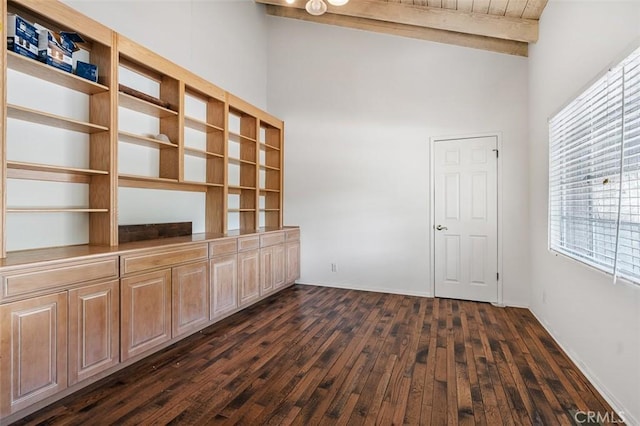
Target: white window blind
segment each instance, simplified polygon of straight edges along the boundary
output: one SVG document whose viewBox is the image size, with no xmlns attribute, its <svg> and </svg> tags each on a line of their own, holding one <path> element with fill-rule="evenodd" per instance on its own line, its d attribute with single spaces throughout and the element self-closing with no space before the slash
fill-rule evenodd
<svg viewBox="0 0 640 426">
<path fill-rule="evenodd" d="M 551 249 L 618 276 L 640 283 L 640 48 L 598 80 L 550 120 L 549 209 L 549 245 Z"/>
</svg>

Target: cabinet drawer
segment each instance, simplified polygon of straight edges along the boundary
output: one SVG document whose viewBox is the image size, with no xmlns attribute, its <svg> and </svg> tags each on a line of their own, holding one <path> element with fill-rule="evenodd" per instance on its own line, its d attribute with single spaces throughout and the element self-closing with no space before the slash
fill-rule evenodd
<svg viewBox="0 0 640 426">
<path fill-rule="evenodd" d="M 238 251 L 243 251 L 255 249 L 258 249 L 260 245 L 260 240 L 258 236 L 253 236 L 249 237 L 244 237 L 238 238 Z"/>
<path fill-rule="evenodd" d="M 65 263 L 60 265 L 26 269 L 12 272 L 2 275 L 1 279 L 2 285 L 2 299 L 24 294 L 39 292 L 50 289 L 57 288 L 82 282 L 105 278 L 114 278 L 118 277 L 118 261 L 116 256 L 104 259 L 91 261 Z"/>
<path fill-rule="evenodd" d="M 214 257 L 222 255 L 233 254 L 237 252 L 238 248 L 237 239 L 233 238 L 235 239 L 230 239 L 219 241 L 210 242 L 209 247 L 210 257 Z"/>
<path fill-rule="evenodd" d="M 166 249 L 166 250 L 121 256 L 120 264 L 121 270 L 123 275 L 156 268 L 170 266 L 187 262 L 199 260 L 206 260 L 208 257 L 208 247 L 206 243 L 180 248 Z"/>
<path fill-rule="evenodd" d="M 286 235 L 286 240 L 287 242 L 294 241 L 299 241 L 300 237 L 300 230 L 298 229 L 291 229 L 285 231 Z"/>
<path fill-rule="evenodd" d="M 276 232 L 278 233 L 273 233 L 262 235 L 260 237 L 260 247 L 266 247 L 270 246 L 284 243 L 285 239 L 285 236 L 283 232 Z"/>
</svg>

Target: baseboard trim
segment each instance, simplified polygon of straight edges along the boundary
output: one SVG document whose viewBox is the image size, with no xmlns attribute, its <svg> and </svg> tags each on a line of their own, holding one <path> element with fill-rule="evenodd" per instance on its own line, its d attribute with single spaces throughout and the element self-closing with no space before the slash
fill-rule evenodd
<svg viewBox="0 0 640 426">
<path fill-rule="evenodd" d="M 345 285 L 324 283 L 296 281 L 296 284 L 314 286 L 343 289 L 347 290 L 366 291 L 382 293 L 423 297 L 434 297 L 429 291 L 421 292 L 415 292 L 396 289 L 388 288 L 381 288 L 357 287 L 349 285 Z M 499 307 L 509 307 L 530 309 L 529 305 L 518 303 L 514 303 L 507 301 L 503 301 L 503 305 Z"/>
<path fill-rule="evenodd" d="M 622 413 L 622 415 L 619 414 L 623 419 L 627 425 L 640 425 L 640 421 L 631 414 L 625 408 L 600 380 L 576 354 L 565 346 L 556 336 L 553 331 L 546 322 L 541 319 L 532 309 L 529 309 L 533 315 L 563 351 L 595 388 L 611 406 L 616 413 Z"/>
<path fill-rule="evenodd" d="M 422 292 L 417 292 L 407 291 L 389 288 L 364 288 L 345 285 L 341 285 L 320 283 L 315 282 L 311 283 L 296 281 L 296 284 L 302 285 L 323 287 L 344 289 L 347 290 L 363 291 L 392 294 L 412 296 L 423 297 L 433 297 L 428 291 Z"/>
</svg>

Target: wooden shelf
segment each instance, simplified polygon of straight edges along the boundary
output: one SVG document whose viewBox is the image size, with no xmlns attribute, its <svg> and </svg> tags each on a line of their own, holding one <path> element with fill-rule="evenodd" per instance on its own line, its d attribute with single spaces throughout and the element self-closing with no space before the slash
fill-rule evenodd
<svg viewBox="0 0 640 426">
<path fill-rule="evenodd" d="M 281 190 L 275 189 L 260 188 L 260 192 L 263 193 L 279 193 L 280 191 Z"/>
<path fill-rule="evenodd" d="M 136 175 L 123 174 L 119 174 L 118 177 L 120 179 L 133 180 L 138 181 L 157 182 L 174 183 L 178 183 L 178 179 L 171 179 L 167 178 L 155 177 Z"/>
<path fill-rule="evenodd" d="M 198 131 L 205 132 L 209 133 L 215 131 L 223 132 L 225 130 L 222 128 L 191 117 L 185 116 L 185 126 Z"/>
<path fill-rule="evenodd" d="M 267 170 L 280 171 L 280 168 L 276 167 L 269 166 L 267 165 L 262 165 L 264 164 L 260 165 L 260 168 L 264 170 Z"/>
<path fill-rule="evenodd" d="M 195 148 L 185 146 L 184 148 L 185 154 L 203 157 L 213 157 L 224 158 L 224 155 L 203 150 Z"/>
<path fill-rule="evenodd" d="M 52 66 L 47 65 L 34 59 L 31 59 L 13 52 L 7 50 L 7 63 L 8 67 L 19 72 L 45 80 L 50 82 L 82 93 L 91 94 L 101 93 L 109 91 L 108 87 L 77 76 L 77 75 L 60 70 Z"/>
<path fill-rule="evenodd" d="M 119 91 L 118 98 L 119 106 L 155 117 L 160 118 L 169 117 L 178 115 L 178 112 L 160 106 Z"/>
<path fill-rule="evenodd" d="M 280 148 L 275 147 L 267 144 L 265 143 L 261 143 L 259 144 L 261 149 L 265 149 L 265 150 L 269 149 L 271 150 L 280 151 Z"/>
<path fill-rule="evenodd" d="M 7 116 L 11 118 L 64 129 L 84 133 L 96 133 L 110 130 L 106 127 L 86 122 L 84 122 L 56 115 L 19 106 L 13 105 L 7 105 Z"/>
<path fill-rule="evenodd" d="M 222 184 L 210 183 L 206 182 L 190 181 L 186 181 L 186 180 L 181 183 L 192 185 L 200 185 L 208 187 L 224 187 L 224 185 Z"/>
<path fill-rule="evenodd" d="M 84 175 L 88 176 L 95 175 L 107 175 L 110 174 L 106 171 L 89 169 L 73 168 L 61 166 L 47 165 L 43 164 L 22 162 L 11 161 L 7 161 L 7 169 L 27 170 L 37 172 L 43 172 Z"/>
<path fill-rule="evenodd" d="M 256 142 L 256 139 L 241 135 L 237 133 L 233 132 L 228 132 L 229 137 L 228 135 L 229 140 L 231 140 L 235 142 L 239 142 L 242 140 L 253 142 Z"/>
<path fill-rule="evenodd" d="M 110 211 L 107 209 L 102 209 L 80 208 L 43 208 L 35 207 L 33 208 L 7 208 L 7 213 L 107 213 Z"/>
<path fill-rule="evenodd" d="M 207 187 L 216 185 L 202 182 L 180 182 L 176 179 L 143 176 L 137 175 L 119 174 L 118 187 L 130 187 L 148 189 L 155 189 L 188 192 L 207 192 Z"/>
<path fill-rule="evenodd" d="M 279 209 L 261 209 L 258 211 L 265 212 L 278 212 L 281 210 Z"/>
<path fill-rule="evenodd" d="M 234 213 L 251 212 L 255 212 L 255 209 L 228 209 L 228 212 L 230 213 Z"/>
<path fill-rule="evenodd" d="M 246 164 L 255 166 L 257 163 L 252 161 L 244 160 L 236 158 L 230 157 L 229 156 L 228 161 L 229 163 L 236 164 Z"/>
<path fill-rule="evenodd" d="M 119 140 L 123 142 L 141 145 L 146 146 L 155 146 L 171 148 L 177 148 L 178 146 L 172 143 L 155 139 L 153 138 L 135 134 L 123 131 L 119 131 L 118 134 Z"/>
</svg>

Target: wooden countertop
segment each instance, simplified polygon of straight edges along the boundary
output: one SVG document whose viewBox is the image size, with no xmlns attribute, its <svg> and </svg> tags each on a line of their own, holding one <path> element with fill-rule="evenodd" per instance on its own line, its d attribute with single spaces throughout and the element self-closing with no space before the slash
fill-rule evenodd
<svg viewBox="0 0 640 426">
<path fill-rule="evenodd" d="M 96 259 L 108 256 L 118 256 L 132 251 L 161 248 L 166 248 L 202 242 L 210 242 L 215 240 L 252 235 L 259 235 L 272 232 L 284 231 L 288 229 L 298 229 L 295 225 L 279 228 L 263 228 L 252 231 L 231 231 L 225 234 L 211 233 L 199 233 L 188 236 L 167 238 L 126 243 L 121 245 L 115 246 L 80 245 L 27 250 L 9 252 L 6 258 L 0 260 L 0 272 L 26 266 L 40 266 L 73 260 L 83 260 Z"/>
</svg>

